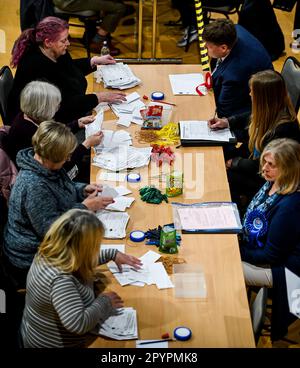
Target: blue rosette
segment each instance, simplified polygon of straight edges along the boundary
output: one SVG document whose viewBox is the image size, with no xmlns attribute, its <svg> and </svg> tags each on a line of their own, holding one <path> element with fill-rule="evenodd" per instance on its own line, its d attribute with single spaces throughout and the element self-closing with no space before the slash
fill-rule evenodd
<svg viewBox="0 0 300 368">
<path fill-rule="evenodd" d="M 265 215 L 262 211 L 255 209 L 248 214 L 244 224 L 244 226 L 246 230 L 247 236 L 248 234 L 250 244 L 255 245 L 255 243 L 258 247 L 262 247 L 265 245 L 257 238 L 260 238 L 265 235 L 268 229 L 268 223 L 267 219 Z"/>
</svg>

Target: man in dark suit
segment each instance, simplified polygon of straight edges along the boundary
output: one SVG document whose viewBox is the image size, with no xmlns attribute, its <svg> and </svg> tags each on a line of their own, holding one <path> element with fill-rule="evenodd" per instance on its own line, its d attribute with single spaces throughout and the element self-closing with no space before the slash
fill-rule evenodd
<svg viewBox="0 0 300 368">
<path fill-rule="evenodd" d="M 251 100 L 248 82 L 252 74 L 267 69 L 274 69 L 271 60 L 267 52 L 259 41 L 241 26 L 237 25 L 235 26 L 231 20 L 225 19 L 218 19 L 204 27 L 203 36 L 210 57 L 217 59 L 216 65 L 212 72 L 213 86 L 217 109 L 218 117 L 227 117 L 251 111 Z"/>
</svg>

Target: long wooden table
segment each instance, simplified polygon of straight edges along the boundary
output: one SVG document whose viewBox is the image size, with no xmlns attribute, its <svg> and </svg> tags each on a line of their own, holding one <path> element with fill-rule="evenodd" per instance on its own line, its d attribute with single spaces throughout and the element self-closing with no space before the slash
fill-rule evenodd
<svg viewBox="0 0 300 368">
<path fill-rule="evenodd" d="M 201 265 L 204 271 L 207 285 L 207 299 L 195 299 L 175 298 L 174 289 L 158 290 L 156 286 L 120 286 L 105 266 L 101 267 L 106 289 L 116 291 L 124 300 L 126 306 L 131 306 L 137 310 L 139 339 L 159 339 L 164 332 L 172 333 L 177 326 L 186 326 L 192 329 L 192 338 L 185 342 L 169 342 L 170 348 L 201 347 L 255 347 L 240 257 L 236 235 L 227 234 L 199 235 L 183 235 L 178 255 L 189 264 Z M 230 200 L 230 196 L 222 151 L 221 147 L 202 147 L 180 148 L 176 150 L 175 167 L 184 172 L 184 195 L 169 200 L 178 202 L 225 201 Z M 211 92 L 206 97 L 192 96 L 172 96 L 168 75 L 178 73 L 201 72 L 201 67 L 194 65 L 132 65 L 131 67 L 135 74 L 142 79 L 143 84 L 125 92 L 129 93 L 135 90 L 142 96 L 158 90 L 165 93 L 167 101 L 176 103 L 171 121 L 186 120 L 205 120 L 214 115 L 214 99 Z M 130 219 L 127 229 L 127 238 L 120 240 L 105 240 L 105 243 L 126 244 L 126 252 L 140 257 L 149 250 L 157 251 L 156 246 L 147 246 L 143 243 L 134 243 L 129 240 L 130 231 L 139 229 L 144 231 L 173 221 L 171 205 L 164 203 L 157 205 L 144 203 L 139 199 L 138 189 L 146 185 L 153 184 L 164 190 L 164 184 L 157 179 L 159 169 L 152 162 L 149 166 L 136 170 L 141 174 L 142 180 L 139 184 L 120 183 L 133 191 L 136 200 L 128 211 Z M 99 337 L 90 347 L 135 347 L 135 341 L 114 341 Z M 91 180 L 99 182 L 100 170 L 92 165 Z M 135 146 L 143 146 L 135 140 L 135 132 L 141 128 L 132 124 L 129 130 L 132 134 Z M 120 129 L 111 120 L 104 123 L 104 129 Z M 113 118 L 112 113 L 107 113 L 105 120 Z M 162 168 L 163 173 L 170 169 L 168 165 Z M 102 86 L 95 84 L 95 90 L 101 90 Z"/>
</svg>

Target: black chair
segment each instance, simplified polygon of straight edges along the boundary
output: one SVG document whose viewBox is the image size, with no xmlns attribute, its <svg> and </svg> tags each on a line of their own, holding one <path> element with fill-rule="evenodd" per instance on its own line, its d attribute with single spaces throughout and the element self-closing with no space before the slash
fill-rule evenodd
<svg viewBox="0 0 300 368">
<path fill-rule="evenodd" d="M 56 16 L 63 19 L 68 21 L 70 26 L 76 27 L 80 27 L 85 29 L 84 36 L 84 45 L 87 51 L 87 56 L 90 57 L 90 43 L 92 39 L 91 34 L 91 29 L 95 24 L 98 19 L 99 21 L 99 16 L 98 12 L 90 10 L 88 10 L 76 12 L 65 11 L 55 6 L 54 9 L 55 16 Z M 69 20 L 71 18 L 78 18 L 79 20 L 82 24 L 76 23 L 70 23 Z"/>
<path fill-rule="evenodd" d="M 290 56 L 285 60 L 281 73 L 285 81 L 289 95 L 291 99 L 293 105 L 297 114 L 300 106 L 300 62 L 294 57 Z"/>
<path fill-rule="evenodd" d="M 7 104 L 8 96 L 11 90 L 13 83 L 13 76 L 11 71 L 9 67 L 7 66 L 3 66 L 0 70 L 0 114 L 4 125 L 10 125 L 11 123 L 12 122 L 8 122 L 7 115 Z"/>
<path fill-rule="evenodd" d="M 231 5 L 221 6 L 220 7 L 216 6 L 203 6 L 203 11 L 208 14 L 207 15 L 208 20 L 213 20 L 213 18 L 211 18 L 211 13 L 216 13 L 224 15 L 225 17 L 229 19 L 230 18 L 229 16 L 236 13 L 238 14 L 240 10 L 243 0 L 237 0 L 235 5 Z"/>
<path fill-rule="evenodd" d="M 251 316 L 253 331 L 255 339 L 256 344 L 257 344 L 261 335 L 262 329 L 264 328 L 266 316 L 267 303 L 268 295 L 268 289 L 265 287 L 261 287 L 258 292 L 250 308 Z"/>
</svg>

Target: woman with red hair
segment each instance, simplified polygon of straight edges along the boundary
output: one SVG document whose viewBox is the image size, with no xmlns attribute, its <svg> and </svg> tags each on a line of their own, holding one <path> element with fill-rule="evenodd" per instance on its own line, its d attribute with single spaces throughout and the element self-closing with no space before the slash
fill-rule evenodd
<svg viewBox="0 0 300 368">
<path fill-rule="evenodd" d="M 125 100 L 125 94 L 120 92 L 102 92 L 86 94 L 87 82 L 85 76 L 95 70 L 98 64 L 114 64 L 115 60 L 109 55 L 73 60 L 67 50 L 70 43 L 68 39 L 69 34 L 68 23 L 59 18 L 53 17 L 45 17 L 35 28 L 31 28 L 24 31 L 17 40 L 12 51 L 12 66 L 17 68 L 12 90 L 9 96 L 8 107 L 8 112 L 11 122 L 20 110 L 19 101 L 21 91 L 28 83 L 34 80 L 43 80 L 53 84 L 59 88 L 62 95 L 62 100 L 60 108 L 57 113 L 56 118 L 64 122 L 76 119 L 87 114 L 100 102 L 120 102 Z"/>
</svg>

